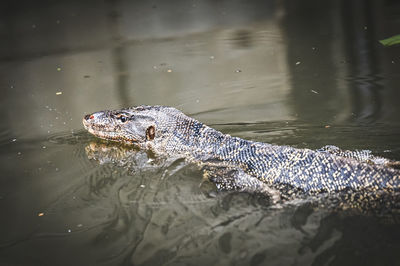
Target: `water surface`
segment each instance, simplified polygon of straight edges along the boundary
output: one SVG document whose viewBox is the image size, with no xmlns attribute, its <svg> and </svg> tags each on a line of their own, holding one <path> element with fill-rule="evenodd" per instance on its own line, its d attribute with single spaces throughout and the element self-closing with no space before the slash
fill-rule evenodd
<svg viewBox="0 0 400 266">
<path fill-rule="evenodd" d="M 38 3 L 7 2 L 0 12 L 0 107 L 2 115 L 0 119 L 0 210 L 0 264 L 9 265 L 380 265 L 400 265 L 399 210 L 383 215 L 316 207 L 308 201 L 278 206 L 271 205 L 266 197 L 241 193 L 219 193 L 211 183 L 204 181 L 202 172 L 195 166 L 179 161 L 171 163 L 134 149 L 126 149 L 97 140 L 82 129 L 81 120 L 84 114 L 96 111 L 145 104 L 171 105 L 225 133 L 251 140 L 314 149 L 333 144 L 344 149 L 367 149 L 380 156 L 400 160 L 400 67 L 400 47 L 382 47 L 377 40 L 397 34 L 400 27 L 400 5 L 395 1 L 309 1 L 289 1 L 65 1 Z"/>
</svg>

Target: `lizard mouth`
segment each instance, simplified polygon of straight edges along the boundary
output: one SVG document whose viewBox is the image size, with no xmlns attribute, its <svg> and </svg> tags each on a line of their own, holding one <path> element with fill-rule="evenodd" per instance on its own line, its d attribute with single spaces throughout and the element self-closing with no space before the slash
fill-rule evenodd
<svg viewBox="0 0 400 266">
<path fill-rule="evenodd" d="M 124 136 L 120 134 L 115 130 L 112 128 L 106 127 L 103 125 L 95 123 L 95 122 L 92 115 L 87 115 L 83 118 L 82 122 L 84 126 L 84 127 L 88 132 L 97 137 L 102 139 L 114 141 L 121 142 L 121 141 L 129 144 L 134 144 L 139 142 L 135 139 L 136 138 Z"/>
</svg>

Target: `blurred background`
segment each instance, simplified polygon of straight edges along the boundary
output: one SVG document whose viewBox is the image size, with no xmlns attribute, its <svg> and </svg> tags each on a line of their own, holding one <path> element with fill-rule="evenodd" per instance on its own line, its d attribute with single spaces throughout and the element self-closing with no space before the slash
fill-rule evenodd
<svg viewBox="0 0 400 266">
<path fill-rule="evenodd" d="M 399 113 L 400 51 L 398 47 L 384 47 L 377 41 L 399 33 L 400 3 L 394 0 L 378 1 L 190 1 L 109 1 L 6 1 L 2 3 L 0 26 L 0 75 L 2 119 L 1 127 L 17 136 L 32 137 L 56 131 L 80 128 L 82 114 L 99 110 L 145 104 L 171 105 L 206 122 L 235 122 L 297 120 L 327 123 L 351 121 L 358 123 L 397 122 Z"/>
<path fill-rule="evenodd" d="M 317 148 L 331 144 L 347 149 L 368 149 L 377 154 L 400 160 L 400 46 L 385 47 L 378 41 L 400 33 L 400 0 L 306 0 L 302 1 L 286 0 L 210 0 L 130 1 L 126 0 L 6 1 L 0 3 L 0 208 L 2 212 L 0 226 L 0 265 L 154 265 L 164 263 L 184 265 L 262 265 L 268 262 L 272 265 L 394 265 L 400 261 L 398 220 L 389 222 L 361 216 L 344 216 L 306 208 L 300 209 L 266 210 L 263 204 L 244 195 L 222 196 L 210 199 L 198 189 L 202 173 L 192 169 L 180 171 L 165 181 L 159 172 L 133 174 L 125 168 L 93 162 L 88 155 L 88 143 L 95 140 L 82 130 L 82 115 L 96 111 L 146 104 L 173 106 L 225 133 L 253 140 L 297 147 Z"/>
</svg>

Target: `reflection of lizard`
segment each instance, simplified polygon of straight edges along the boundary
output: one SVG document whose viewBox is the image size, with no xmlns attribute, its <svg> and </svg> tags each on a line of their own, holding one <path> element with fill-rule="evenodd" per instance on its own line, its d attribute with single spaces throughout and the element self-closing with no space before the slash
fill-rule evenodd
<svg viewBox="0 0 400 266">
<path fill-rule="evenodd" d="M 245 190 L 250 191 L 263 191 L 276 196 L 278 190 L 284 188 L 288 194 L 299 191 L 309 194 L 347 190 L 366 190 L 372 192 L 378 190 L 389 191 L 397 191 L 400 187 L 400 170 L 393 168 L 396 163 L 383 158 L 345 151 L 340 152 L 334 148 L 328 146 L 320 150 L 298 149 L 286 146 L 279 146 L 263 143 L 250 141 L 224 134 L 205 125 L 200 122 L 185 115 L 175 108 L 159 106 L 140 106 L 121 110 L 95 112 L 84 117 L 83 124 L 89 132 L 100 138 L 134 144 L 143 149 L 152 150 L 155 154 L 170 157 L 185 158 L 190 162 L 194 162 L 204 167 L 208 173 L 210 180 L 217 181 L 221 188 Z"/>
</svg>

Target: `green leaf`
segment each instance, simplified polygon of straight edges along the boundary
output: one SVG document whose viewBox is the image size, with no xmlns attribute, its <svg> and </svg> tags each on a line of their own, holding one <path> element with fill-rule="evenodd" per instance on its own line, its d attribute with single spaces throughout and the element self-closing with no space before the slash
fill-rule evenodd
<svg viewBox="0 0 400 266">
<path fill-rule="evenodd" d="M 387 46 L 391 46 L 396 44 L 400 44 L 400 34 L 398 35 L 396 35 L 389 38 L 384 39 L 379 41 L 382 45 Z"/>
</svg>

